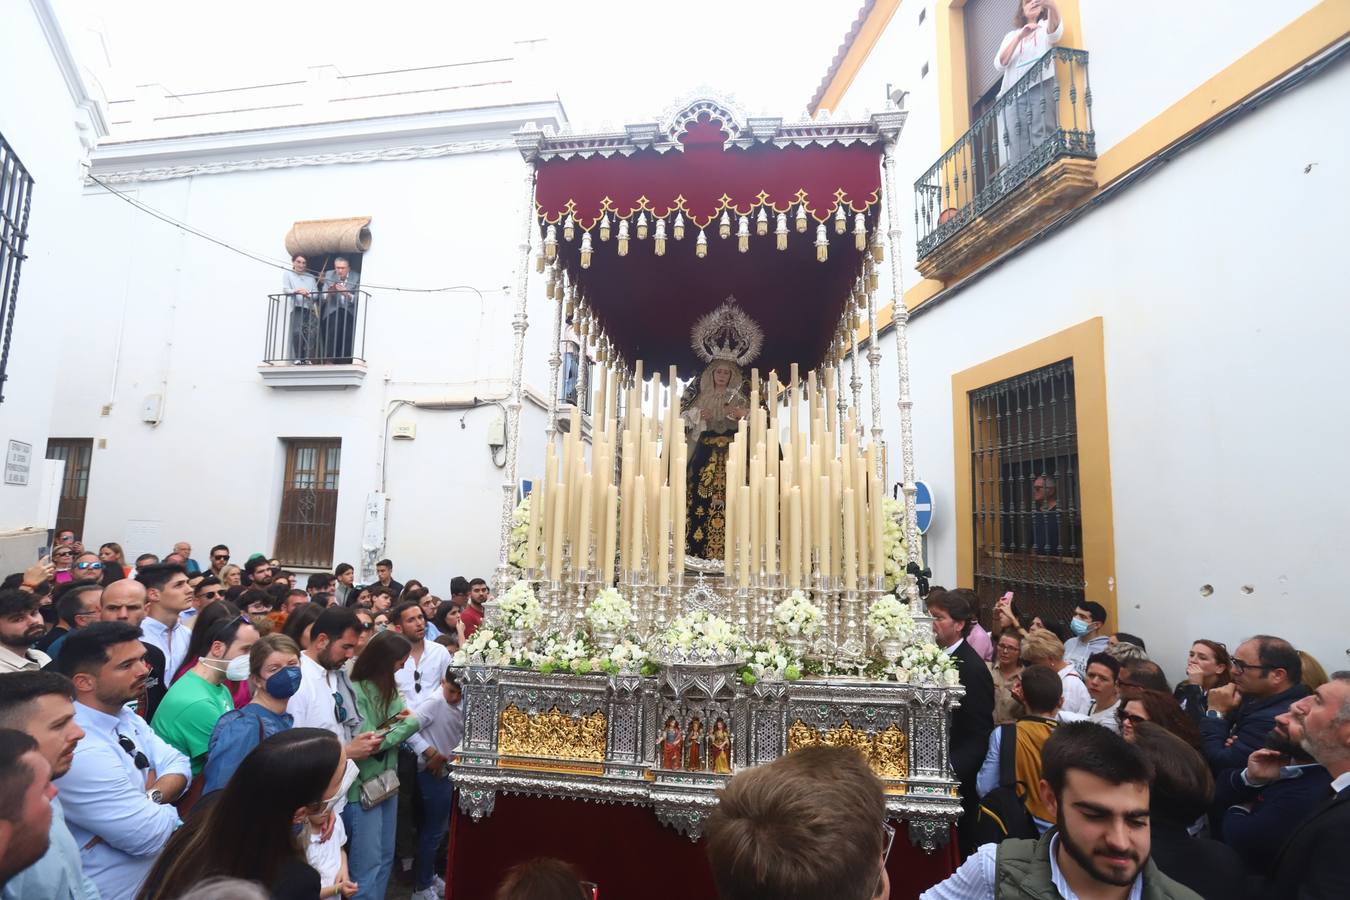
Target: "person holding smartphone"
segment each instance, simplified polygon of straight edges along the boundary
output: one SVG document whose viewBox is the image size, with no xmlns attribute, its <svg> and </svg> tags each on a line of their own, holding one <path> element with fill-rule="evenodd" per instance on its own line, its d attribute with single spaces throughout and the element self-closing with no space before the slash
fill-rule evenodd
<svg viewBox="0 0 1350 900">
<path fill-rule="evenodd" d="M 377 802 L 363 801 L 362 790 L 367 785 L 397 770 L 398 746 L 419 730 L 420 722 L 407 708 L 395 678 L 411 652 L 411 643 L 395 631 L 383 631 L 372 636 L 353 666 L 351 678 L 358 713 L 362 722 L 362 732 L 372 732 L 380 736 L 380 743 L 370 757 L 358 761 L 359 777 L 348 793 L 348 802 L 343 814 L 350 841 L 348 854 L 351 880 L 359 884 L 356 898 L 384 898 L 394 858 L 398 799 L 397 787 Z"/>
</svg>

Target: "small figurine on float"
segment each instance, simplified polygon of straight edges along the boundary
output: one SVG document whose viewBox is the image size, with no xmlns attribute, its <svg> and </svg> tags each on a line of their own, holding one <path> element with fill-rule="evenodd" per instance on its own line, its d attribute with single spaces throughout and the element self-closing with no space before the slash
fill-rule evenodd
<svg viewBox="0 0 1350 900">
<path fill-rule="evenodd" d="M 731 741 L 724 718 L 718 717 L 715 722 L 709 742 L 709 757 L 712 773 L 731 774 L 730 757 Z"/>
<path fill-rule="evenodd" d="M 681 730 L 676 718 L 672 715 L 665 722 L 663 739 L 660 746 L 661 768 L 678 770 L 682 768 L 683 747 L 683 739 Z"/>
<path fill-rule="evenodd" d="M 689 723 L 686 741 L 686 770 L 697 771 L 703 769 L 701 754 L 701 748 L 703 736 L 703 726 L 699 717 L 693 717 Z"/>
</svg>

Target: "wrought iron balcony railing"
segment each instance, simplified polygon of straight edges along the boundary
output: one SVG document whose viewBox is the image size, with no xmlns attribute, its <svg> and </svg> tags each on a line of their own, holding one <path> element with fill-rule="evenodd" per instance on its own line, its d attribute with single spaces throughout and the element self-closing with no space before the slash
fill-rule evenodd
<svg viewBox="0 0 1350 900">
<path fill-rule="evenodd" d="M 1031 70 L 1009 88 L 915 184 L 915 211 L 918 259 L 923 259 L 985 212 L 1010 195 L 1053 161 L 1063 158 L 1096 159 L 1095 136 L 1091 122 L 1092 97 L 1088 77 L 1088 53 L 1082 49 L 1052 48 Z"/>
<path fill-rule="evenodd" d="M 316 292 L 306 295 L 285 293 L 269 295 L 269 308 L 263 362 L 267 365 L 345 365 L 365 363 L 365 340 L 370 294 L 360 290 Z"/>
</svg>

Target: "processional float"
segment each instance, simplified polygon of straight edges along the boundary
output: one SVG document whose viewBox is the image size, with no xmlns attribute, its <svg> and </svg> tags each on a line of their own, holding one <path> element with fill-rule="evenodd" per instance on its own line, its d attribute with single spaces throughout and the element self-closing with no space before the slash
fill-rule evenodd
<svg viewBox="0 0 1350 900">
<path fill-rule="evenodd" d="M 944 842 L 961 806 L 947 758 L 948 719 L 963 693 L 948 658 L 934 646 L 910 564 L 919 562 L 904 305 L 895 303 L 902 500 L 887 499 L 887 453 L 881 438 L 881 354 L 875 338 L 866 343 L 871 422 L 863 417 L 859 331 L 876 336 L 880 266 L 888 262 L 896 299 L 902 294 L 894 178 L 896 145 L 906 114 L 893 107 L 857 122 L 745 117 L 727 101 L 703 97 L 676 106 L 660 120 L 609 133 L 551 133 L 528 124 L 515 135 L 527 166 L 514 325 L 514 361 L 499 565 L 485 623 L 456 656 L 465 695 L 465 738 L 453 766 L 462 809 L 475 820 L 489 815 L 500 792 L 651 805 L 661 821 L 696 839 L 721 787 L 734 772 L 814 743 L 857 747 L 886 785 L 888 810 L 926 850 Z M 528 498 L 518 501 L 518 457 L 528 276 L 541 274 L 553 309 L 545 467 Z M 564 322 L 596 366 L 580 368 L 574 405 L 559 407 Z"/>
</svg>

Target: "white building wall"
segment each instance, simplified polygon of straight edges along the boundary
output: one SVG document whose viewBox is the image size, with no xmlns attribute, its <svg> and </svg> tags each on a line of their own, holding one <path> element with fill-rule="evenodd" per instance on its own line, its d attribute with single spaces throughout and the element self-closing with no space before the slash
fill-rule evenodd
<svg viewBox="0 0 1350 900">
<path fill-rule="evenodd" d="M 282 437 L 342 438 L 342 466 L 334 559 L 359 565 L 366 496 L 381 487 L 381 451 L 386 413 L 395 400 L 432 401 L 454 394 L 505 395 L 510 384 L 515 275 L 522 221 L 525 165 L 514 148 L 440 158 L 245 171 L 118 186 L 148 206 L 238 245 L 284 260 L 283 237 L 295 220 L 371 214 L 373 243 L 362 264 L 362 283 L 411 287 L 475 286 L 482 292 L 410 293 L 372 288 L 366 336 L 367 377 L 359 389 L 286 392 L 264 384 L 256 369 L 263 356 L 268 294 L 280 291 L 282 273 L 157 220 L 93 185 L 87 190 L 70 230 L 80 256 L 66 267 L 81 285 L 81 328 L 61 350 L 53 434 L 96 438 L 85 541 L 121 540 L 128 554 L 166 551 L 176 539 L 191 540 L 201 561 L 211 543 L 226 542 L 239 562 L 255 551 L 272 552 L 285 462 Z M 489 457 L 488 428 L 501 409 L 486 405 L 475 410 L 398 410 L 391 419 L 417 424 L 415 441 L 391 441 L 384 468 L 388 505 L 386 549 L 400 578 L 416 576 L 439 593 L 456 574 L 489 576 L 496 564 L 503 471 Z M 525 384 L 543 398 L 547 391 L 547 329 L 553 318 L 533 270 Z M 526 479 L 542 467 L 544 414 L 528 401 L 523 412 L 519 472 Z M 152 394 L 164 395 L 160 423 L 142 422 L 142 403 Z"/>
<path fill-rule="evenodd" d="M 1180 678 L 1190 640 L 1206 636 L 1229 644 L 1258 631 L 1283 635 L 1333 669 L 1349 664 L 1339 549 L 1350 533 L 1350 483 L 1340 476 L 1350 425 L 1344 413 L 1350 327 L 1340 262 L 1350 217 L 1342 198 L 1350 195 L 1350 123 L 1327 114 L 1350 89 L 1350 64 L 1344 63 L 1243 118 L 1049 239 L 1024 250 L 950 299 L 916 313 L 909 330 L 917 473 L 935 488 L 936 512 L 929 547 L 935 583 L 954 584 L 956 557 L 951 376 L 956 373 L 1094 317 L 1103 317 L 1119 628 L 1142 635 L 1169 675 Z M 888 442 L 898 448 L 894 336 L 883 337 L 882 388 Z M 891 481 L 899 479 L 898 459 L 891 464 Z"/>
<path fill-rule="evenodd" d="M 77 105 L 63 72 L 78 73 L 69 55 L 60 56 L 60 36 L 53 46 L 43 26 L 60 31 L 56 10 L 45 0 L 8 2 L 0 32 L 0 85 L 4 85 L 0 113 L 0 130 L 35 181 L 29 223 L 28 259 L 22 266 L 0 421 L 0 453 L 5 453 L 11 440 L 31 445 L 33 457 L 27 486 L 0 484 L 0 576 L 31 566 L 53 523 L 43 502 L 43 463 L 53 399 L 53 350 L 74 327 L 67 315 L 68 269 L 63 238 L 68 222 L 77 217 L 85 149 L 81 137 L 91 142 L 98 136 L 97 115 Z"/>
</svg>

